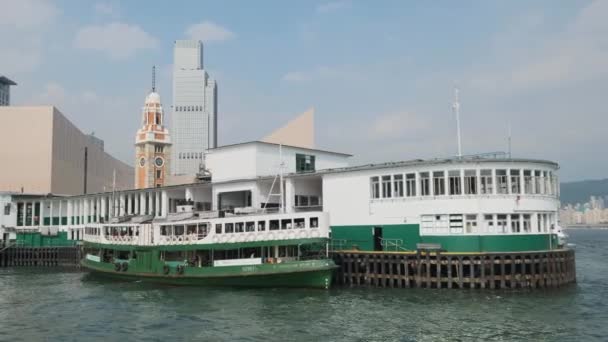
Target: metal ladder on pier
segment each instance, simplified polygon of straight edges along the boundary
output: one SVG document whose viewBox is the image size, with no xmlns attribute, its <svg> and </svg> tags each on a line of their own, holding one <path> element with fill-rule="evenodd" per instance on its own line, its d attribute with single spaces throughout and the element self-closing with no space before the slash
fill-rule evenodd
<svg viewBox="0 0 608 342">
<path fill-rule="evenodd" d="M 384 251 L 409 251 L 409 250 L 403 247 L 403 240 L 401 239 L 389 239 L 381 238 L 381 247 L 382 245 Z"/>
</svg>

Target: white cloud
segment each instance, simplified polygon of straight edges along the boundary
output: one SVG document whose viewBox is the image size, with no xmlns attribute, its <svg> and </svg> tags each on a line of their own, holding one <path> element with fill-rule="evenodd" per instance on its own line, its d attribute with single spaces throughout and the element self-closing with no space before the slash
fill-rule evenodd
<svg viewBox="0 0 608 342">
<path fill-rule="evenodd" d="M 30 0 L 7 0 L 0 5 L 0 35 L 2 43 L 2 51 L 0 55 L 0 64 L 3 73 L 10 75 L 35 71 L 43 61 L 44 44 L 48 41 L 43 37 L 51 30 L 61 11 L 50 1 Z"/>
<path fill-rule="evenodd" d="M 229 40 L 235 38 L 235 34 L 229 30 L 214 23 L 209 21 L 205 21 L 200 23 L 192 25 L 186 29 L 186 33 L 190 39 L 196 40 L 200 40 L 204 42 L 221 41 Z"/>
<path fill-rule="evenodd" d="M 157 48 L 159 44 L 157 40 L 138 26 L 118 22 L 114 22 L 100 26 L 88 26 L 83 28 L 78 31 L 74 40 L 74 46 L 81 49 L 86 50 L 100 51 L 112 59 L 124 59 L 134 56 L 139 50 L 152 49 Z"/>
<path fill-rule="evenodd" d="M 5 26 L 12 29 L 23 30 L 34 30 L 45 26 L 52 22 L 60 13 L 59 9 L 55 7 L 53 3 L 49 1 L 37 0 L 9 0 L 7 1 L 2 1 L 2 4 L 0 8 L 0 27 Z"/>
<path fill-rule="evenodd" d="M 350 5 L 351 5 L 349 1 L 334 1 L 330 2 L 318 5 L 316 8 L 317 13 L 325 13 L 332 12 L 346 8 L 350 7 Z"/>
</svg>

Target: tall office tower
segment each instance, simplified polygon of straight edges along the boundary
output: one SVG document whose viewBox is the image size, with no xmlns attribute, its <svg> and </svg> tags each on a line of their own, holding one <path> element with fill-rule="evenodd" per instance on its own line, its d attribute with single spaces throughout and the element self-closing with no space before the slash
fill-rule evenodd
<svg viewBox="0 0 608 342">
<path fill-rule="evenodd" d="M 192 40 L 176 40 L 174 47 L 173 95 L 172 135 L 173 139 L 172 164 L 172 175 L 193 175 L 198 173 L 203 162 L 203 154 L 209 148 L 215 148 L 217 144 L 217 86 L 216 81 L 210 78 L 203 65 L 203 46 L 200 41 Z"/>
<path fill-rule="evenodd" d="M 10 86 L 12 86 L 16 85 L 16 83 L 9 79 L 5 77 L 0 75 L 0 106 L 10 106 Z"/>
</svg>

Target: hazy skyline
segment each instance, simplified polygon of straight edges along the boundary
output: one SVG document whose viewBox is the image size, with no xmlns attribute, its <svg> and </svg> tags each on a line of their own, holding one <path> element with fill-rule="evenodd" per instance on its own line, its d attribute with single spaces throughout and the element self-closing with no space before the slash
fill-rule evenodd
<svg viewBox="0 0 608 342">
<path fill-rule="evenodd" d="M 5 0 L 0 16 L 0 73 L 19 83 L 12 90 L 13 105 L 46 104 L 55 105 L 86 134 L 92 132 L 105 141 L 106 151 L 133 165 L 134 137 L 140 122 L 140 112 L 151 83 L 151 66 L 157 65 L 157 85 L 166 113 L 170 117 L 172 48 L 175 39 L 200 39 L 205 43 L 204 65 L 218 82 L 218 136 L 220 145 L 259 139 L 310 107 L 316 108 L 317 147 L 355 154 L 352 164 L 444 156 L 456 155 L 456 128 L 451 106 L 454 83 L 460 87 L 463 152 L 467 154 L 507 150 L 507 126 L 512 126 L 513 156 L 554 160 L 560 163 L 562 181 L 608 177 L 605 133 L 608 122 L 603 96 L 608 90 L 608 1 L 562 2 L 557 8 L 554 1 L 518 2 L 490 2 L 478 1 L 434 3 L 391 1 L 379 3 L 352 1 L 287 2 L 209 2 L 193 1 L 148 3 L 111 1 L 87 2 L 71 1 Z"/>
</svg>

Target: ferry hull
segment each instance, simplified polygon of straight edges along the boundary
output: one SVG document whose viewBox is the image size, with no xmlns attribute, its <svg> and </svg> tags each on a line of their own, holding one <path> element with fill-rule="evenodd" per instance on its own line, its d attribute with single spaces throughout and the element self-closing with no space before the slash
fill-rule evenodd
<svg viewBox="0 0 608 342">
<path fill-rule="evenodd" d="M 333 272 L 337 267 L 330 259 L 306 264 L 299 263 L 291 265 L 257 265 L 254 270 L 251 266 L 221 267 L 214 267 L 203 270 L 195 268 L 186 268 L 184 274 L 176 274 L 172 271 L 167 274 L 114 271 L 113 264 L 92 262 L 84 259 L 80 264 L 94 275 L 120 280 L 133 280 L 172 285 L 201 286 L 257 287 L 280 287 L 328 289 L 331 285 Z M 288 266 L 286 267 L 272 267 L 274 266 Z"/>
</svg>

